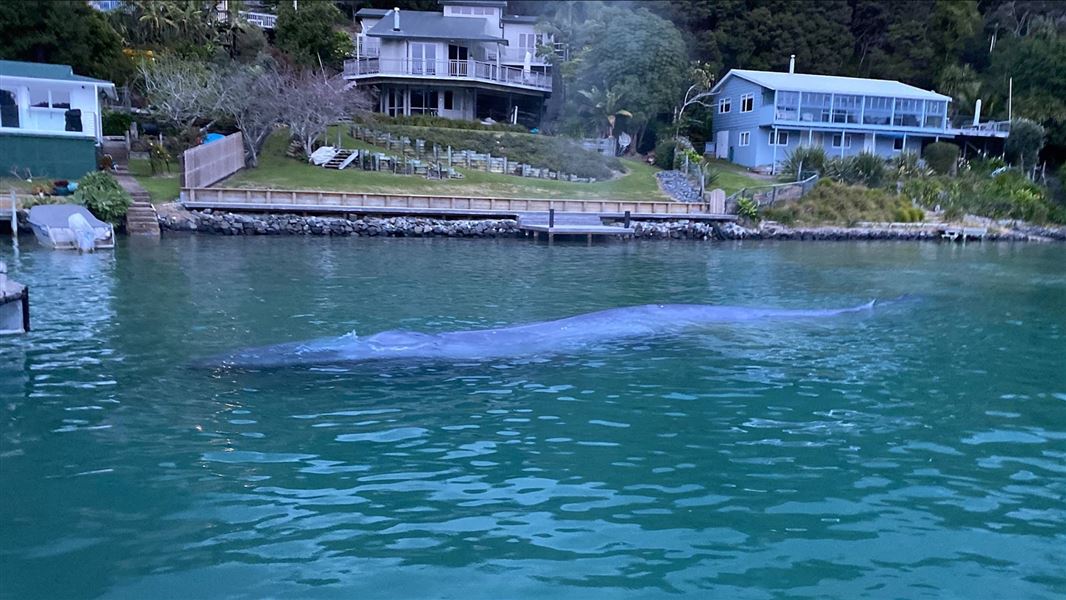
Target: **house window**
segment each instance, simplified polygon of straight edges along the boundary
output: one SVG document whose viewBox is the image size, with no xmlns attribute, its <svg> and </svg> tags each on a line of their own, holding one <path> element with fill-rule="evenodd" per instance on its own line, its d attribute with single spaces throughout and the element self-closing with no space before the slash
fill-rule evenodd
<svg viewBox="0 0 1066 600">
<path fill-rule="evenodd" d="M 70 94 L 69 90 L 51 90 L 51 108 L 68 109 L 71 107 L 70 102 Z"/>
<path fill-rule="evenodd" d="M 831 115 L 831 103 L 832 99 L 830 94 L 805 92 L 801 94 L 801 105 L 800 109 L 801 117 L 801 121 L 822 122 L 829 122 Z"/>
<path fill-rule="evenodd" d="M 893 99 L 889 97 L 868 96 L 864 98 L 863 123 L 869 125 L 889 125 L 891 120 L 892 113 Z"/>
<path fill-rule="evenodd" d="M 0 126 L 4 127 L 19 128 L 19 113 L 15 91 L 10 89 L 0 89 Z"/>
<path fill-rule="evenodd" d="M 941 129 L 944 125 L 944 113 L 946 110 L 946 102 L 933 100 L 929 100 L 925 102 L 925 116 L 924 127 Z"/>
<path fill-rule="evenodd" d="M 443 105 L 444 110 L 453 110 L 454 102 L 454 92 L 451 90 L 447 90 L 443 92 L 444 96 L 443 101 L 444 107 Z"/>
<path fill-rule="evenodd" d="M 904 138 L 895 138 L 893 141 L 893 151 L 902 151 L 904 148 Z"/>
<path fill-rule="evenodd" d="M 837 123 L 859 123 L 859 119 L 862 105 L 862 97 L 855 95 L 836 95 L 833 102 L 833 107 L 832 122 Z"/>
<path fill-rule="evenodd" d="M 843 147 L 852 148 L 853 136 L 849 134 L 845 136 L 842 134 L 834 134 L 832 140 L 832 147 L 838 149 Z"/>
<path fill-rule="evenodd" d="M 752 93 L 742 95 L 741 100 L 741 112 L 749 112 L 753 111 L 754 105 L 754 97 Z"/>
<path fill-rule="evenodd" d="M 543 34 L 537 33 L 520 33 L 518 46 L 523 49 L 535 51 L 538 46 L 543 45 Z"/>
<path fill-rule="evenodd" d="M 411 74 L 420 75 L 436 75 L 436 44 L 430 43 L 410 42 Z"/>
<path fill-rule="evenodd" d="M 739 137 L 739 146 L 744 147 L 749 146 L 750 142 L 750 132 L 744 131 L 745 132 L 740 132 Z"/>
<path fill-rule="evenodd" d="M 894 126 L 915 127 L 919 127 L 922 110 L 922 100 L 896 98 L 894 106 L 895 111 L 893 121 Z"/>
<path fill-rule="evenodd" d="M 725 114 L 731 111 L 731 98 L 723 98 L 719 100 L 718 110 L 719 114 Z"/>
<path fill-rule="evenodd" d="M 410 97 L 411 102 L 410 111 L 411 115 L 420 114 L 429 114 L 436 115 L 438 111 L 438 96 L 436 91 L 429 91 L 411 90 Z"/>
<path fill-rule="evenodd" d="M 780 120 L 795 121 L 799 120 L 799 92 L 780 91 L 777 93 L 776 106 L 776 118 Z"/>
<path fill-rule="evenodd" d="M 31 88 L 29 90 L 29 99 L 30 97 L 29 105 L 32 107 L 36 107 L 49 108 L 49 93 L 47 89 Z"/>
<path fill-rule="evenodd" d="M 769 135 L 769 144 L 772 146 L 787 146 L 789 142 L 789 132 L 778 130 L 776 133 L 776 141 L 775 138 L 775 132 L 771 131 Z"/>
</svg>

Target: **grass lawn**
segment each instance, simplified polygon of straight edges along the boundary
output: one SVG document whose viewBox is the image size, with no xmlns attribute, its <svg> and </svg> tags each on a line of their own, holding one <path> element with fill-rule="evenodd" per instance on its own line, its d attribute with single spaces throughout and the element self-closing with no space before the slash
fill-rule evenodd
<svg viewBox="0 0 1066 600">
<path fill-rule="evenodd" d="M 629 173 L 611 180 L 593 183 L 577 183 L 534 179 L 459 168 L 464 180 L 430 180 L 422 177 L 363 171 L 359 169 L 334 170 L 322 168 L 284 156 L 288 141 L 287 131 L 279 130 L 267 140 L 258 168 L 244 170 L 216 185 L 224 187 L 253 187 L 277 189 L 348 191 L 375 193 L 446 194 L 500 197 L 524 197 L 574 199 L 657 200 L 668 199 L 659 189 L 655 176 L 656 168 L 637 161 L 623 160 Z M 341 143 L 347 148 L 375 148 L 350 137 L 344 132 Z M 332 143 L 338 137 L 334 128 L 327 137 Z"/>
<path fill-rule="evenodd" d="M 171 172 L 153 176 L 151 172 L 150 162 L 146 159 L 131 159 L 128 166 L 129 172 L 149 194 L 153 203 L 162 203 L 176 201 L 180 191 L 180 180 L 177 169 L 179 165 L 175 162 L 171 166 Z"/>
<path fill-rule="evenodd" d="M 711 187 L 718 187 L 723 189 L 728 196 L 743 188 L 770 185 L 777 182 L 770 178 L 761 178 L 747 171 L 744 167 L 722 160 L 711 160 L 711 166 L 718 174 L 718 179 Z"/>
</svg>

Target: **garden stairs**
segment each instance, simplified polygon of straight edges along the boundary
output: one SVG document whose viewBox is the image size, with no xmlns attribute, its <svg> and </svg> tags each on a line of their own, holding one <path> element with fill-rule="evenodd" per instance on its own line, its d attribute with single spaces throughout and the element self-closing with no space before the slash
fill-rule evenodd
<svg viewBox="0 0 1066 600">
<path fill-rule="evenodd" d="M 357 156 L 357 154 L 354 150 L 338 149 L 332 158 L 322 166 L 326 168 L 342 170 L 351 164 Z"/>
<path fill-rule="evenodd" d="M 160 231 L 157 212 L 151 202 L 148 192 L 131 176 L 123 164 L 116 167 L 116 177 L 119 183 L 131 196 L 133 201 L 126 214 L 126 232 L 131 235 L 143 235 L 159 237 Z"/>
</svg>

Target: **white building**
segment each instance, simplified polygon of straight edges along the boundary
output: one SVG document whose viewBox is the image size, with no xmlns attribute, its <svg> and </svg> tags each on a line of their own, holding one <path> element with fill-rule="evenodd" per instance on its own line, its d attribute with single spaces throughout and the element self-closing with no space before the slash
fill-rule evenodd
<svg viewBox="0 0 1066 600">
<path fill-rule="evenodd" d="M 0 60 L 0 173 L 6 174 L 14 168 L 21 174 L 28 170 L 34 176 L 46 175 L 57 178 L 76 179 L 97 167 L 96 150 L 102 139 L 100 93 L 114 94 L 114 83 L 75 74 L 70 66 L 64 65 Z"/>
<path fill-rule="evenodd" d="M 551 66 L 537 51 L 540 46 L 551 43 L 551 39 L 534 29 L 535 17 L 505 15 L 507 2 L 500 0 L 440 0 L 443 12 L 361 9 L 356 13 L 362 28 L 357 40 L 357 57 L 345 62 L 344 77 L 360 86 L 374 86 L 378 92 L 379 111 L 393 116 L 427 114 L 459 119 L 492 119 L 534 126 L 539 123 L 544 101 L 552 93 Z"/>
</svg>

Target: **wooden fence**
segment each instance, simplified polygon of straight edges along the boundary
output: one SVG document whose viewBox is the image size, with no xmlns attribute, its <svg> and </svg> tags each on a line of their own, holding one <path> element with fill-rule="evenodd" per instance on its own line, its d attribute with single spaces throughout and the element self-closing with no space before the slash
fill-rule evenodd
<svg viewBox="0 0 1066 600">
<path fill-rule="evenodd" d="M 196 188 L 209 186 L 245 167 L 245 159 L 242 134 L 238 132 L 227 136 L 220 140 L 188 149 L 182 154 L 182 174 L 181 183 L 182 187 Z"/>
<path fill-rule="evenodd" d="M 187 208 L 281 212 L 365 213 L 378 214 L 427 214 L 465 216 L 512 215 L 529 212 L 545 212 L 551 209 L 561 212 L 598 214 L 608 216 L 621 216 L 628 211 L 635 217 L 704 219 L 709 220 L 733 220 L 735 216 L 710 212 L 711 206 L 705 203 L 684 203 L 668 201 L 638 201 L 502 198 L 440 195 L 415 195 L 231 188 L 187 188 L 182 191 L 183 203 Z"/>
</svg>

